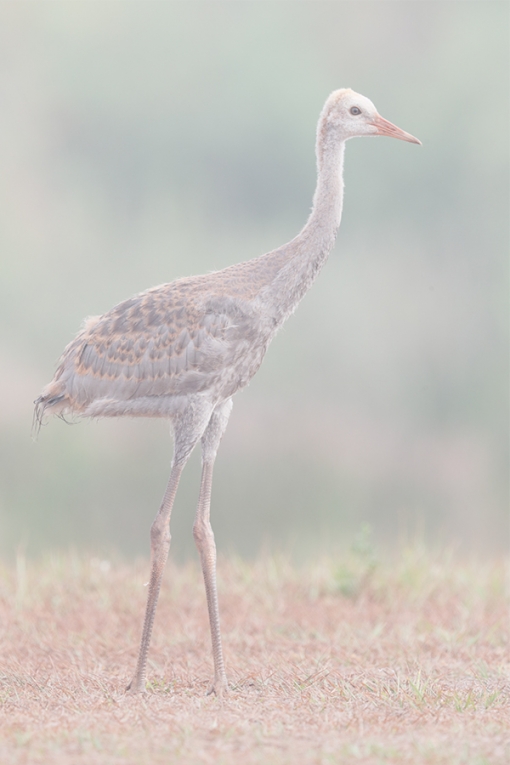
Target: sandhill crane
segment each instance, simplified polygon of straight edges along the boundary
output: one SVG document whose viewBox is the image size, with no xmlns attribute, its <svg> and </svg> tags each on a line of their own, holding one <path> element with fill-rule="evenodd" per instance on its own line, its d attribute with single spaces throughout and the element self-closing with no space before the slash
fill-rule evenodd
<svg viewBox="0 0 510 765">
<path fill-rule="evenodd" d="M 232 396 L 249 382 L 260 366 L 269 343 L 312 284 L 332 248 L 341 219 L 343 195 L 343 163 L 345 140 L 360 136 L 388 136 L 419 144 L 419 140 L 381 117 L 370 100 L 350 89 L 340 89 L 329 95 L 318 121 L 316 148 L 318 176 L 311 214 L 301 232 L 290 242 L 258 258 L 205 275 L 183 278 L 148 290 L 126 300 L 102 316 L 88 318 L 76 338 L 65 348 L 55 375 L 35 402 L 35 426 L 40 426 L 44 413 L 63 414 L 67 412 L 93 417 L 141 416 L 168 418 L 174 432 L 174 450 L 169 481 L 160 508 L 150 529 L 151 567 L 147 603 L 135 675 L 126 690 L 136 693 L 145 690 L 148 650 L 163 571 L 170 547 L 169 520 L 181 473 L 196 443 L 202 441 L 202 476 L 193 533 L 200 556 L 205 584 L 212 642 L 215 678 L 209 691 L 221 695 L 227 688 L 221 641 L 216 581 L 216 549 L 210 518 L 212 472 L 217 450 L 232 410 Z"/>
</svg>

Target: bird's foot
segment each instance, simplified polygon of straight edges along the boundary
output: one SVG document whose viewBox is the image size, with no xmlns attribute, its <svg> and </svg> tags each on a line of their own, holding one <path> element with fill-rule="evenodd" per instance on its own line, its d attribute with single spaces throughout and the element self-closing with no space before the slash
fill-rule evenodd
<svg viewBox="0 0 510 765">
<path fill-rule="evenodd" d="M 146 689 L 145 685 L 145 681 L 140 680 L 135 677 L 128 685 L 125 690 L 126 694 L 134 695 L 142 693 L 145 693 Z"/>
<path fill-rule="evenodd" d="M 217 698 L 221 699 L 225 695 L 229 692 L 227 680 L 225 675 L 219 677 L 215 677 L 214 681 L 208 690 L 206 695 L 210 695 L 215 694 Z"/>
</svg>

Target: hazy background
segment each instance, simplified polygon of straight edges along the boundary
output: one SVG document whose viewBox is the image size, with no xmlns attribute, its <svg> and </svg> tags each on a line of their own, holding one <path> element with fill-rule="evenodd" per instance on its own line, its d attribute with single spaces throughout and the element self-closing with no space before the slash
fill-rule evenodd
<svg viewBox="0 0 510 765">
<path fill-rule="evenodd" d="M 250 387 L 236 397 L 232 418 L 217 461 L 212 514 L 219 551 L 252 555 L 262 547 L 290 547 L 301 555 L 347 543 L 368 522 L 382 545 L 415 534 L 486 554 L 507 548 L 508 372 L 507 319 L 509 63 L 507 2 L 103 2 L 0 3 L 0 364 L 0 550 L 7 556 L 21 544 L 30 553 L 69 545 L 99 551 L 148 552 L 148 531 L 168 478 L 172 446 L 164 421 L 50 422 L 34 445 L 30 439 L 32 401 L 52 376 L 59 355 L 86 315 L 101 313 L 137 291 L 181 276 L 214 270 L 261 254 L 294 237 L 307 219 L 315 184 L 314 131 L 322 104 L 331 90 L 348 85 L 371 98 L 383 116 L 422 139 L 423 148 L 387 139 L 350 141 L 347 148 L 345 208 L 337 245 L 311 292 L 274 342 Z M 198 488 L 199 454 L 186 469 L 172 519 L 173 555 L 181 559 L 193 553 L 191 529 Z"/>
</svg>

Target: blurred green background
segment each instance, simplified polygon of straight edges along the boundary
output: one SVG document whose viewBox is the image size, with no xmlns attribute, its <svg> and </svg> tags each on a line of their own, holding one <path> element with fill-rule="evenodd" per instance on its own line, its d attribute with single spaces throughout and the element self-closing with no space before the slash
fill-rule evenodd
<svg viewBox="0 0 510 765">
<path fill-rule="evenodd" d="M 504 2 L 103 2 L 0 3 L 0 114 L 1 368 L 0 551 L 7 556 L 20 545 L 30 553 L 69 545 L 90 550 L 148 553 L 149 527 L 167 482 L 172 446 L 165 421 L 102 420 L 72 426 L 55 419 L 43 429 L 37 443 L 30 441 L 32 401 L 53 375 L 57 359 L 85 316 L 101 313 L 133 293 L 180 276 L 214 270 L 261 254 L 293 238 L 307 219 L 315 184 L 314 127 L 329 91 L 348 85 L 372 99 L 383 116 L 422 139 L 423 148 L 386 139 L 348 142 L 344 215 L 336 247 L 315 285 L 274 342 L 250 387 L 236 397 L 232 418 L 216 463 L 212 515 L 219 551 L 253 555 L 261 548 L 290 548 L 301 556 L 347 543 L 365 523 L 383 545 L 414 534 L 485 554 L 499 554 L 508 545 L 508 423 L 507 282 L 509 175 L 508 148 L 509 107 L 508 4 Z M 173 555 L 180 560 L 194 553 L 191 531 L 201 463 L 197 452 L 185 472 L 172 520 Z"/>
</svg>

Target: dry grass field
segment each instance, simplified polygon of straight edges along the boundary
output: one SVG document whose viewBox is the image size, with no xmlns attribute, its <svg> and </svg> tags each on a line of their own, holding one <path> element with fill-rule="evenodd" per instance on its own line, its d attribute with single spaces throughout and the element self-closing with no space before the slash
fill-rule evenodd
<svg viewBox="0 0 510 765">
<path fill-rule="evenodd" d="M 497 765 L 510 763 L 510 694 L 508 617 L 503 563 L 461 563 L 451 555 L 404 549 L 392 562 L 377 562 L 363 544 L 350 553 L 297 568 L 284 559 L 265 557 L 252 564 L 230 559 L 219 562 L 219 591 L 225 653 L 231 689 L 224 701 L 204 695 L 212 674 L 205 596 L 198 566 L 168 566 L 161 595 L 150 656 L 148 693 L 133 698 L 122 693 L 134 667 L 144 604 L 148 562 L 129 565 L 70 554 L 28 564 L 20 555 L 16 566 L 0 568 L 1 665 L 0 670 L 1 726 L 0 762 L 80 765 L 157 763 L 265 764 L 380 763 Z"/>
</svg>

